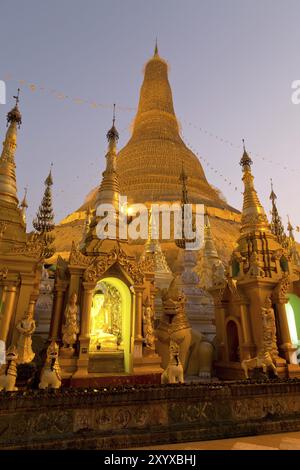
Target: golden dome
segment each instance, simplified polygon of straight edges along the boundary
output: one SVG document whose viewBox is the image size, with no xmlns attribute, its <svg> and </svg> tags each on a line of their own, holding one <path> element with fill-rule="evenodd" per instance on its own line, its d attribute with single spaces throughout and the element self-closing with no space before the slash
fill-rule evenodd
<svg viewBox="0 0 300 470">
<path fill-rule="evenodd" d="M 188 177 L 188 193 L 190 202 L 206 203 L 211 206 L 224 207 L 224 202 L 220 200 L 218 194 L 208 183 L 201 165 L 198 159 L 184 143 L 179 134 L 179 128 L 173 105 L 172 93 L 168 79 L 168 65 L 158 54 L 158 50 L 145 66 L 144 80 L 141 89 L 138 109 L 134 124 L 132 136 L 127 144 L 119 153 L 117 159 L 117 170 L 119 177 L 121 194 L 128 196 L 129 202 L 163 201 L 179 201 L 181 196 L 181 188 L 179 177 L 183 165 Z"/>
</svg>

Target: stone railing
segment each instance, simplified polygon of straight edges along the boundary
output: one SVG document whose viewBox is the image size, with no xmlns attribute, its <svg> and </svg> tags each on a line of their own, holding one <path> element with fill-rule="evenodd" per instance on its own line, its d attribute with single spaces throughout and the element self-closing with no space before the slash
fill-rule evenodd
<svg viewBox="0 0 300 470">
<path fill-rule="evenodd" d="M 198 440 L 216 439 L 266 433 L 300 430 L 300 380 L 293 379 L 283 381 L 277 380 L 262 382 L 230 382 L 224 383 L 154 386 L 115 387 L 96 389 L 63 389 L 56 391 L 31 391 L 0 394 L 0 449 L 68 449 L 113 449 Z"/>
</svg>

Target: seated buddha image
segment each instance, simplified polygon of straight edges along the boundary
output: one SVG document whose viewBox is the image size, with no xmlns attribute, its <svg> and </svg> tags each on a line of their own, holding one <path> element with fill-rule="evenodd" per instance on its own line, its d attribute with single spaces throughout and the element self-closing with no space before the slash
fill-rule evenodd
<svg viewBox="0 0 300 470">
<path fill-rule="evenodd" d="M 91 312 L 91 323 L 90 334 L 91 342 L 90 347 L 92 351 L 117 350 L 118 348 L 118 332 L 115 327 L 113 315 L 114 305 L 113 305 L 108 291 L 104 292 L 101 290 L 97 290 L 94 294 Z"/>
</svg>

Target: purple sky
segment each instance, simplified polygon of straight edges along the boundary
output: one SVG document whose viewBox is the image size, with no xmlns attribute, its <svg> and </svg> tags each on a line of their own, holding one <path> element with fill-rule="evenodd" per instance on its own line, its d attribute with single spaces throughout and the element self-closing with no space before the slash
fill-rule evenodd
<svg viewBox="0 0 300 470">
<path fill-rule="evenodd" d="M 80 206 L 87 193 L 100 181 L 106 147 L 105 133 L 111 124 L 111 109 L 76 103 L 71 97 L 111 105 L 114 101 L 121 107 L 137 107 L 143 65 L 152 55 L 156 35 L 158 39 L 160 55 L 170 63 L 170 77 L 176 113 L 181 124 L 185 142 L 211 163 L 203 164 L 208 180 L 222 191 L 230 204 L 241 209 L 241 170 L 238 163 L 241 156 L 241 140 L 243 136 L 254 161 L 253 170 L 257 190 L 265 209 L 269 211 L 270 177 L 273 177 L 280 212 L 285 223 L 288 212 L 294 225 L 300 225 L 299 203 L 300 153 L 300 106 L 291 103 L 291 82 L 300 78 L 300 27 L 300 0 L 106 0 L 53 0 L 46 2 L 34 0 L 2 0 L 0 15 L 0 79 L 12 76 L 7 82 L 7 105 L 0 105 L 0 131 L 2 140 L 6 129 L 5 117 L 12 104 L 11 95 L 15 94 L 19 79 L 46 89 L 33 91 L 26 85 L 22 85 L 20 106 L 23 116 L 16 159 L 19 194 L 22 198 L 24 185 L 28 185 L 29 217 L 30 223 L 41 200 L 44 180 L 49 170 L 50 162 L 54 162 L 54 205 L 57 222 Z M 121 134 L 120 147 L 128 140 L 134 111 L 117 109 L 117 126 Z M 192 126 L 203 129 L 235 144 L 227 144 Z M 58 99 L 50 90 L 58 90 L 71 98 Z"/>
</svg>

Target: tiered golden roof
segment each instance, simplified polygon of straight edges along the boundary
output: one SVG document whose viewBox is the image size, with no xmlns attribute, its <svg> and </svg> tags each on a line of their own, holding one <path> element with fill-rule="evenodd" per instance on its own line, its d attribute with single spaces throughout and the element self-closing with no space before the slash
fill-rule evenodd
<svg viewBox="0 0 300 470">
<path fill-rule="evenodd" d="M 216 192 L 207 181 L 198 158 L 186 146 L 180 136 L 178 122 L 174 111 L 172 93 L 168 79 L 168 65 L 160 56 L 156 47 L 154 55 L 147 63 L 145 69 L 145 75 L 140 94 L 140 100 L 131 138 L 125 147 L 119 152 L 117 160 L 117 167 L 122 195 L 127 195 L 129 202 L 164 201 L 180 201 L 181 195 L 181 187 L 178 180 L 183 165 L 188 177 L 188 190 L 190 202 L 204 202 L 211 206 L 222 207 L 226 205 L 219 197 Z"/>
</svg>

